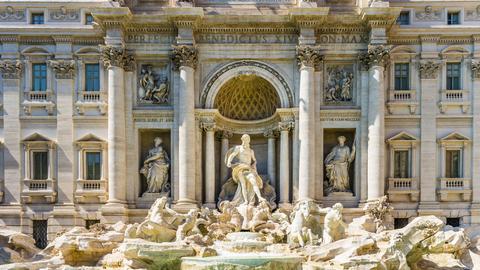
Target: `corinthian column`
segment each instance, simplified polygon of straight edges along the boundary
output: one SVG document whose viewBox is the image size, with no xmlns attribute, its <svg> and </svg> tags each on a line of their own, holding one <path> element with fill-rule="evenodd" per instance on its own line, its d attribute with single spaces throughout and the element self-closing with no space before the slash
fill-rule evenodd
<svg viewBox="0 0 480 270">
<path fill-rule="evenodd" d="M 388 57 L 389 49 L 382 45 L 369 45 L 368 52 L 364 54 L 360 55 L 360 60 L 368 69 L 369 106 L 368 111 L 368 149 L 367 153 L 368 163 L 368 187 L 367 200 L 374 200 L 384 195 L 384 153 L 385 149 L 384 140 L 385 135 L 384 126 L 384 102 L 385 98 L 384 81 L 384 64 Z"/>
<path fill-rule="evenodd" d="M 123 47 L 103 46 L 102 53 L 104 66 L 108 69 L 108 196 L 108 204 L 126 204 L 126 142 L 125 119 L 125 88 L 124 84 L 125 68 L 131 67 L 134 62 L 133 56 L 128 54 Z"/>
<path fill-rule="evenodd" d="M 318 49 L 308 46 L 297 46 L 297 59 L 300 71 L 299 107 L 299 133 L 298 137 L 300 146 L 299 149 L 299 189 L 298 200 L 314 200 L 315 151 L 315 120 L 314 77 L 315 67 L 323 58 Z"/>
<path fill-rule="evenodd" d="M 283 123 L 279 123 L 280 137 L 280 158 L 279 181 L 279 207 L 286 206 L 290 203 L 289 199 L 290 195 L 290 183 L 289 179 L 290 173 L 290 166 L 289 162 L 290 158 L 289 151 L 289 130 L 293 127 L 293 123 L 285 122 L 281 122 Z"/>
<path fill-rule="evenodd" d="M 274 130 L 269 130 L 265 132 L 264 131 L 264 135 L 267 139 L 268 148 L 267 155 L 267 171 L 270 184 L 275 187 L 277 186 L 276 181 L 277 181 L 275 173 L 276 173 L 275 147 L 275 143 L 277 135 L 276 131 Z"/>
<path fill-rule="evenodd" d="M 195 192 L 195 132 L 194 99 L 194 73 L 197 62 L 197 51 L 194 46 L 186 45 L 178 45 L 173 47 L 173 51 L 172 60 L 175 67 L 180 73 L 180 81 L 178 107 L 178 113 L 179 151 L 179 198 L 176 204 L 181 208 L 186 209 L 196 207 Z"/>
</svg>

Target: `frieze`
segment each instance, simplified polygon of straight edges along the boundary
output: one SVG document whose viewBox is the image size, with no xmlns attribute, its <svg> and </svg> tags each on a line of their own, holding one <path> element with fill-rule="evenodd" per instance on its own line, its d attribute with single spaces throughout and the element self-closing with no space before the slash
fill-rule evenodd
<svg viewBox="0 0 480 270">
<path fill-rule="evenodd" d="M 128 34 L 126 37 L 126 42 L 129 43 L 142 43 L 161 44 L 172 44 L 175 40 L 175 36 L 171 35 L 153 34 Z"/>
<path fill-rule="evenodd" d="M 0 12 L 0 21 L 9 22 L 11 22 L 24 21 L 26 17 L 25 16 L 25 11 L 23 10 L 16 10 L 11 6 L 7 6 L 4 10 Z"/>
<path fill-rule="evenodd" d="M 480 5 L 478 5 L 475 10 L 470 10 L 466 11 L 466 15 L 465 19 L 467 20 L 476 21 L 480 20 Z"/>
<path fill-rule="evenodd" d="M 71 22 L 80 21 L 80 11 L 78 10 L 70 10 L 65 7 L 66 6 L 62 6 L 57 10 L 52 10 L 48 13 L 50 13 L 50 20 L 53 21 L 69 21 Z"/>
<path fill-rule="evenodd" d="M 320 34 L 317 39 L 318 44 L 319 43 L 328 44 L 347 43 L 349 44 L 354 43 L 367 43 L 368 41 L 368 35 L 364 34 Z"/>
<path fill-rule="evenodd" d="M 296 44 L 298 40 L 297 35 L 291 34 L 197 34 L 196 39 L 197 43 L 214 44 L 270 44 L 268 43 L 277 44 Z"/>
</svg>

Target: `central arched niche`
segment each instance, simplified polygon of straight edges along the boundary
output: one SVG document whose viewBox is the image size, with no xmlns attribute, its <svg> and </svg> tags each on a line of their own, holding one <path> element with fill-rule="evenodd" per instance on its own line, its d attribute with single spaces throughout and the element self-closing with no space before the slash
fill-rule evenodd
<svg viewBox="0 0 480 270">
<path fill-rule="evenodd" d="M 219 113 L 225 117 L 236 120 L 248 121 L 264 119 L 273 115 L 278 107 L 280 107 L 280 99 L 275 89 L 270 82 L 259 76 L 249 74 L 247 75 L 239 75 L 227 81 L 221 88 L 215 98 L 214 107 L 218 109 Z"/>
</svg>

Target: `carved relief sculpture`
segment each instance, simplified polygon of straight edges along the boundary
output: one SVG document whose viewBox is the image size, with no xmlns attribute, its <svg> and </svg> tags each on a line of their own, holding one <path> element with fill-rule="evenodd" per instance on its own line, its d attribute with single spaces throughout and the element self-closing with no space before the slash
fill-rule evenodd
<svg viewBox="0 0 480 270">
<path fill-rule="evenodd" d="M 71 79 L 74 77 L 76 69 L 76 65 L 74 60 L 52 60 L 48 61 L 48 63 L 49 67 L 55 72 L 55 75 L 57 79 Z"/>
<path fill-rule="evenodd" d="M 0 61 L 0 73 L 2 73 L 2 77 L 5 79 L 17 79 L 21 78 L 22 73 L 24 69 L 24 65 L 22 61 L 18 60 L 2 60 L 4 61 Z"/>
<path fill-rule="evenodd" d="M 432 61 L 427 61 L 425 62 L 421 62 L 419 65 L 420 77 L 423 79 L 436 79 L 438 75 L 438 72 L 440 68 L 440 64 Z"/>
<path fill-rule="evenodd" d="M 426 6 L 423 12 L 416 13 L 416 16 L 417 20 L 428 21 L 441 20 L 441 15 L 440 11 L 434 11 L 432 6 Z"/>
<path fill-rule="evenodd" d="M 471 67 L 472 73 L 472 77 L 475 79 L 480 79 L 480 62 L 472 62 Z"/>
<path fill-rule="evenodd" d="M 480 20 L 480 5 L 478 5 L 475 10 L 471 10 L 466 12 L 466 20 Z"/>
<path fill-rule="evenodd" d="M 352 152 L 350 149 L 345 143 L 346 139 L 344 136 L 338 136 L 338 145 L 334 147 L 325 159 L 324 163 L 326 168 L 325 172 L 328 180 L 325 191 L 327 195 L 332 192 L 351 192 L 350 187 L 349 172 L 349 168 L 355 157 L 356 148 L 355 145 L 355 140 L 352 146 Z"/>
<path fill-rule="evenodd" d="M 147 180 L 147 189 L 144 195 L 148 193 L 168 193 L 170 187 L 168 183 L 169 172 L 170 162 L 168 155 L 164 148 L 162 144 L 162 140 L 159 136 L 154 139 L 154 147 L 150 149 L 142 167 L 140 173 L 144 175 Z"/>
<path fill-rule="evenodd" d="M 353 79 L 353 73 L 346 70 L 346 68 L 341 66 L 333 66 L 327 68 L 328 79 L 327 80 L 327 85 L 325 88 L 325 101 L 330 102 L 337 102 L 341 101 L 345 102 L 352 101 Z"/>
<path fill-rule="evenodd" d="M 25 18 L 25 11 L 23 10 L 16 10 L 11 6 L 7 6 L 5 10 L 1 12 L 0 13 L 0 21 L 23 21 Z"/>
<path fill-rule="evenodd" d="M 80 16 L 78 10 L 68 10 L 65 6 L 61 6 L 58 10 L 50 11 L 50 20 L 55 21 L 79 21 Z"/>
<path fill-rule="evenodd" d="M 166 76 L 161 77 L 153 71 L 153 67 L 151 65 L 147 65 L 142 67 L 139 84 L 140 86 L 138 90 L 138 97 L 141 102 L 150 103 L 163 104 L 168 103 L 169 95 L 169 89 L 168 80 Z"/>
</svg>

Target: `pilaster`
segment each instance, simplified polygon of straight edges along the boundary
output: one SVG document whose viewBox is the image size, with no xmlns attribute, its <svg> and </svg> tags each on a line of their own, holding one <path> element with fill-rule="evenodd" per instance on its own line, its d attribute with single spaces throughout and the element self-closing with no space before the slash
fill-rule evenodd
<svg viewBox="0 0 480 270">
<path fill-rule="evenodd" d="M 473 91 L 473 126 L 472 149 L 472 192 L 471 221 L 472 225 L 480 225 L 480 93 L 477 91 Z M 480 89 L 480 61 L 476 60 L 471 63 L 472 83 L 472 89 L 476 90 Z"/>
</svg>

